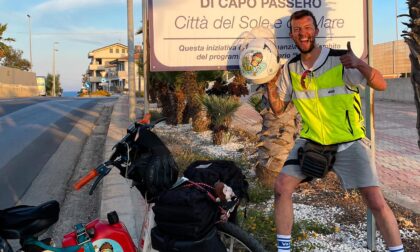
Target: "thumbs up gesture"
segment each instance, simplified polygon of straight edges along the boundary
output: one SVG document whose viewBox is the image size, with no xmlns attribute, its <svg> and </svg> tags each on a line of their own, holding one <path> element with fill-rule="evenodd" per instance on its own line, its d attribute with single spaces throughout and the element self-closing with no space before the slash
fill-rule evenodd
<svg viewBox="0 0 420 252">
<path fill-rule="evenodd" d="M 361 60 L 358 58 L 356 56 L 353 52 L 351 46 L 350 42 L 348 40 L 347 45 L 347 53 L 341 56 L 340 59 L 341 62 L 345 68 L 357 68 L 358 65 Z"/>
</svg>

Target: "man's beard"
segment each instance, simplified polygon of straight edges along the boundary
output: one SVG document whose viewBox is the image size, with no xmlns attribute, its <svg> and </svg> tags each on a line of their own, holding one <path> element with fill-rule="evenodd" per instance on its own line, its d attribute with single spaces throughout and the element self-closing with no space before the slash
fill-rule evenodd
<svg viewBox="0 0 420 252">
<path fill-rule="evenodd" d="M 310 53 L 315 47 L 315 40 L 316 39 L 312 38 L 310 40 L 310 46 L 307 50 L 303 50 L 298 44 L 299 43 L 295 43 L 299 51 L 304 54 Z"/>
</svg>

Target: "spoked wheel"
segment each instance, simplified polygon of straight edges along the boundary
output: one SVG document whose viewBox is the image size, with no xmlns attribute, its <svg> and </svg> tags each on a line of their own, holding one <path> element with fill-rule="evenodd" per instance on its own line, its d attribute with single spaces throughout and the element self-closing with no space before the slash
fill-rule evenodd
<svg viewBox="0 0 420 252">
<path fill-rule="evenodd" d="M 218 232 L 220 239 L 224 244 L 226 248 L 226 251 L 231 252 L 265 252 L 265 250 L 261 244 L 253 237 L 251 235 L 232 223 L 227 222 L 225 223 L 221 223 L 217 225 Z"/>
</svg>

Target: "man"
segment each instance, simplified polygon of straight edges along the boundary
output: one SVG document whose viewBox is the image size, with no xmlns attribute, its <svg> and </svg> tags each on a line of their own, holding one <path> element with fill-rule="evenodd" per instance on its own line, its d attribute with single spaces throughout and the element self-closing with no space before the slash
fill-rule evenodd
<svg viewBox="0 0 420 252">
<path fill-rule="evenodd" d="M 319 33 L 314 15 L 309 10 L 301 10 L 292 14 L 290 21 L 290 35 L 299 50 L 300 54 L 286 63 L 280 81 L 267 83 L 268 96 L 273 112 L 278 115 L 282 113 L 289 102 L 293 101 L 301 116 L 303 124 L 300 137 L 297 141 L 275 183 L 275 217 L 278 245 L 278 251 L 290 251 L 290 237 L 293 221 L 292 194 L 298 185 L 308 177 L 303 174 L 298 161 L 298 149 L 304 146 L 306 142 L 310 142 L 325 146 L 337 146 L 333 170 L 340 179 L 345 189 L 358 188 L 367 205 L 371 209 L 380 230 L 390 251 L 404 251 L 395 217 L 385 200 L 378 186 L 378 180 L 374 163 L 370 150 L 362 141 L 365 135 L 358 88 L 356 84 L 366 84 L 372 88 L 380 91 L 385 90 L 387 85 L 381 74 L 363 61 L 355 56 L 348 42 L 348 50 L 334 50 L 317 46 L 314 39 Z"/>
</svg>

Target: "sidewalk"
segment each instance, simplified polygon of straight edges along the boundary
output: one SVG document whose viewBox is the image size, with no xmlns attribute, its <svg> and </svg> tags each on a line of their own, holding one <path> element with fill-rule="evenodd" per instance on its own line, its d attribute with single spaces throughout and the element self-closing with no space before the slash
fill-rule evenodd
<svg viewBox="0 0 420 252">
<path fill-rule="evenodd" d="M 420 150 L 417 145 L 416 118 L 417 113 L 414 103 L 407 103 L 384 101 L 375 101 L 376 164 L 382 189 L 386 198 L 417 213 L 420 213 Z M 261 117 L 249 104 L 244 103 L 235 115 L 233 121 L 233 126 L 249 132 L 255 135 L 261 128 Z"/>
<path fill-rule="evenodd" d="M 379 101 L 375 103 L 376 113 L 376 162 L 379 176 L 383 191 L 388 199 L 414 211 L 420 214 L 420 151 L 417 146 L 416 119 L 416 112 L 414 103 L 400 103 Z M 111 211 L 116 210 L 120 218 L 126 225 L 134 241 L 138 241 L 140 234 L 145 203 L 140 194 L 135 188 L 131 188 L 131 183 L 123 178 L 118 174 L 117 169 L 113 169 L 110 175 L 106 176 L 103 182 L 101 210 L 101 218 L 106 220 L 106 214 Z M 128 96 L 120 96 L 114 106 L 107 137 L 105 158 L 109 157 L 116 142 L 123 137 L 129 124 L 128 119 Z M 256 135 L 261 130 L 261 117 L 248 103 L 244 102 L 235 115 L 232 123 L 234 127 L 244 130 Z"/>
</svg>

